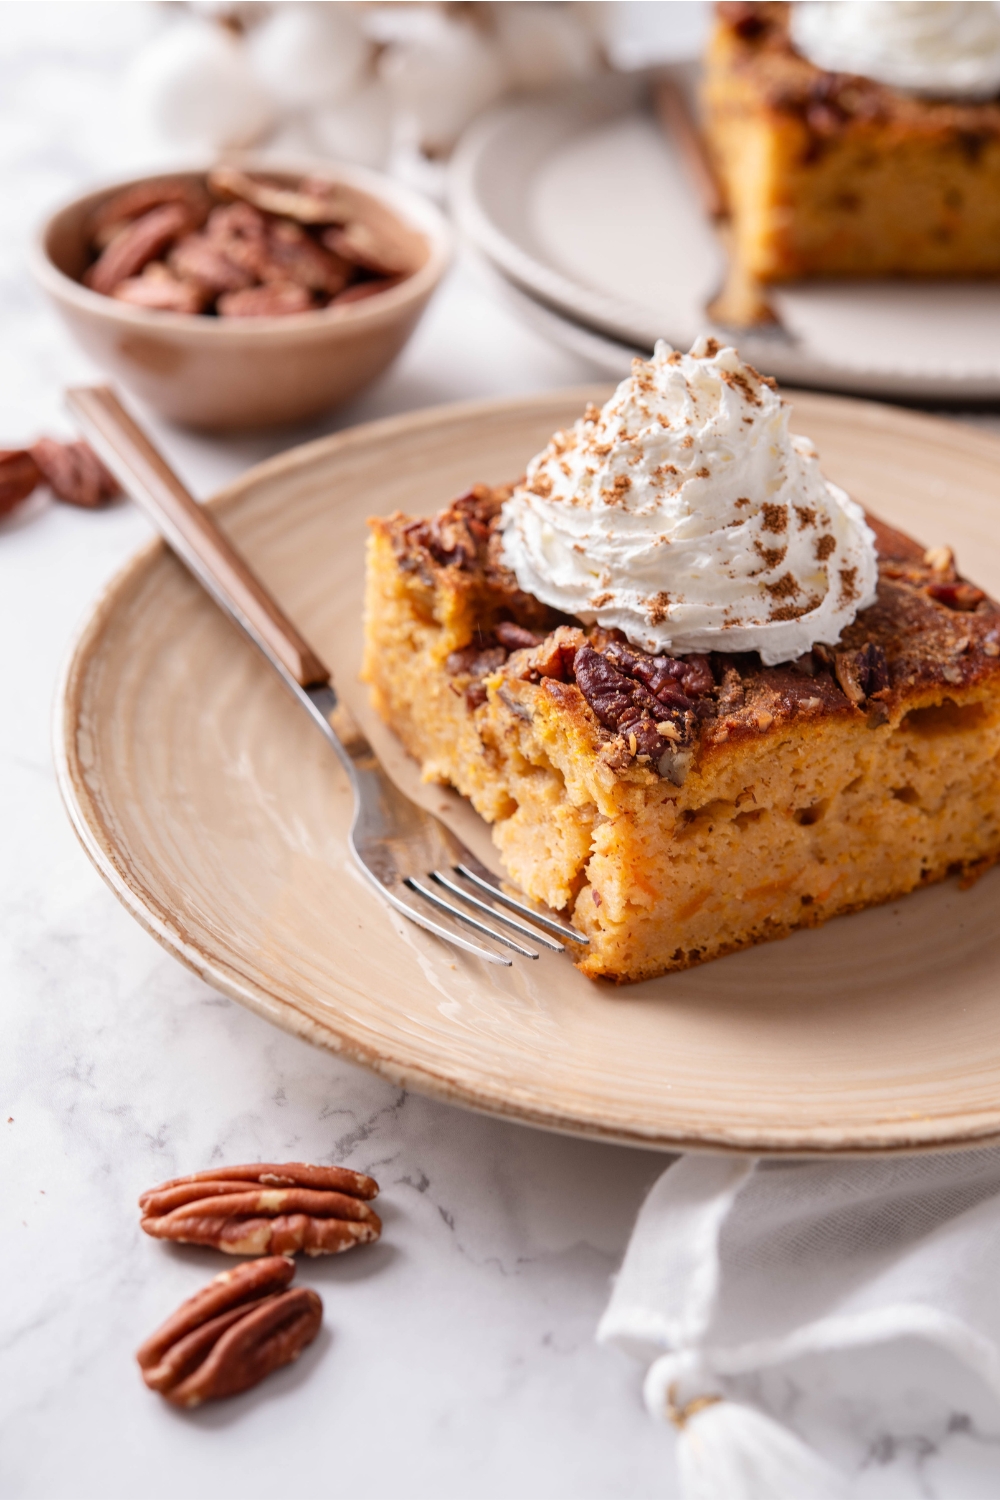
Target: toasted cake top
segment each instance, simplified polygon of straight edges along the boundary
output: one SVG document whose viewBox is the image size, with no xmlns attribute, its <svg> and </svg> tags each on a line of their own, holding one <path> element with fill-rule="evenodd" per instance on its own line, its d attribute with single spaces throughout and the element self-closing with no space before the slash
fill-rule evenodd
<svg viewBox="0 0 1000 1500">
<path fill-rule="evenodd" d="M 446 665 L 473 709 L 486 700 L 485 679 L 498 672 L 522 680 L 575 686 L 593 718 L 602 757 L 615 771 L 642 764 L 675 781 L 682 780 L 696 748 L 756 737 L 796 720 L 861 715 L 875 728 L 911 705 L 965 695 L 988 679 L 1000 684 L 1000 607 L 980 589 L 960 576 L 948 547 L 930 549 L 868 515 L 878 546 L 879 578 L 875 603 L 859 613 L 835 647 L 818 646 L 789 664 L 766 667 L 755 653 L 652 655 L 627 644 L 620 632 L 582 625 L 524 593 L 502 561 L 498 516 L 511 488 L 476 486 L 432 518 L 415 519 L 398 514 L 378 524 L 390 536 L 400 570 L 417 573 L 428 587 L 459 590 L 474 598 L 477 627 L 466 645 L 453 652 Z"/>
<path fill-rule="evenodd" d="M 987 138 L 1000 134 L 1000 100 L 931 99 L 910 94 L 856 73 L 832 72 L 817 67 L 793 48 L 789 27 L 791 5 L 763 0 L 726 0 L 715 7 L 719 24 L 733 46 L 726 59 L 736 70 L 750 72 L 765 104 L 777 112 L 801 117 L 820 152 L 824 139 L 835 136 L 856 122 L 883 121 L 924 130 L 955 130 L 957 144 L 974 159 Z"/>
</svg>

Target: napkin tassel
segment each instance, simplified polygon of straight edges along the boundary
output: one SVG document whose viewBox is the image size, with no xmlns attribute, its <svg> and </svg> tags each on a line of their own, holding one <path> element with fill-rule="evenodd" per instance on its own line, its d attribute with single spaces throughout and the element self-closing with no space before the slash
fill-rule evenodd
<svg viewBox="0 0 1000 1500">
<path fill-rule="evenodd" d="M 695 1355 L 673 1354 L 661 1357 L 650 1367 L 645 1384 L 646 1405 L 655 1418 L 671 1422 L 678 1430 L 677 1462 L 682 1500 L 845 1500 L 849 1493 L 847 1480 L 786 1428 L 755 1408 L 726 1399 L 716 1392 L 703 1391 L 682 1402 L 678 1391 L 714 1383 Z"/>
</svg>

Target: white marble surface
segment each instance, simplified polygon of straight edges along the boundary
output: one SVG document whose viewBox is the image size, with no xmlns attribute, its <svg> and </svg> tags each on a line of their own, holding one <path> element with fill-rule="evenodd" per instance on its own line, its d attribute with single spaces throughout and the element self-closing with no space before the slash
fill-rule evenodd
<svg viewBox="0 0 1000 1500">
<path fill-rule="evenodd" d="M 282 1034 L 203 985 L 154 944 L 114 901 L 76 844 L 56 791 L 49 744 L 54 681 L 72 633 L 101 584 L 149 534 L 144 520 L 126 505 L 84 515 L 39 498 L 0 528 L 0 1124 L 3 1272 L 0 1282 L 0 1493 L 5 1497 L 267 1497 L 280 1490 L 412 1497 L 649 1497 L 675 1494 L 669 1431 L 651 1424 L 640 1403 L 640 1370 L 594 1343 L 594 1328 L 641 1196 L 665 1162 L 652 1154 L 576 1142 L 473 1116 L 401 1091 Z M 256 1158 L 340 1161 L 379 1177 L 386 1234 L 373 1250 L 304 1265 L 298 1275 L 325 1298 L 325 1331 L 298 1364 L 237 1401 L 182 1416 L 141 1387 L 131 1351 L 162 1317 L 220 1267 L 212 1253 L 154 1243 L 139 1232 L 134 1198 L 153 1181 L 210 1164 Z M 67 427 L 59 399 L 64 384 L 91 374 L 29 284 L 21 267 L 24 237 L 47 202 L 91 178 L 115 172 L 129 149 L 116 128 L 115 87 L 124 57 L 162 16 L 150 6 L 4 6 L 0 15 L 0 445 Z M 838 1368 L 804 1364 L 761 1385 L 759 1396 L 858 1476 L 859 1496 L 972 1500 L 1000 1493 L 1000 1415 L 959 1369 L 947 1411 L 927 1406 L 916 1352 L 897 1347 Z M 579 383 L 591 372 L 515 326 L 459 268 L 396 368 L 368 395 L 314 432 L 437 401 Z M 201 494 L 295 437 L 212 442 L 155 426 L 166 450 Z M 892 1395 L 878 1421 L 869 1395 Z"/>
</svg>

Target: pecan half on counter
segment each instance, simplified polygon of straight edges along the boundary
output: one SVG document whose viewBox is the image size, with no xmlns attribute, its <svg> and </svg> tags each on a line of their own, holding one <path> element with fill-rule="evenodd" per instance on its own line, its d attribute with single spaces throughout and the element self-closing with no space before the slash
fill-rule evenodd
<svg viewBox="0 0 1000 1500">
<path fill-rule="evenodd" d="M 87 444 L 82 441 L 61 442 L 41 437 L 30 449 L 0 449 L 0 517 L 15 508 L 43 483 L 48 485 L 56 499 L 81 508 L 93 509 L 121 493 L 117 483 Z"/>
<path fill-rule="evenodd" d="M 41 481 L 41 474 L 37 464 L 30 451 L 25 449 L 2 449 L 0 453 L 0 517 L 12 510 L 30 495 Z"/>
<path fill-rule="evenodd" d="M 367 1201 L 377 1196 L 378 1184 L 371 1178 L 344 1168 L 316 1166 L 299 1163 L 271 1164 L 258 1163 L 212 1170 L 168 1181 L 140 1196 L 141 1228 L 152 1237 L 209 1246 L 234 1255 L 283 1255 L 303 1250 L 309 1256 L 340 1253 L 357 1245 L 376 1241 L 381 1233 L 381 1221 Z"/>
<path fill-rule="evenodd" d="M 181 1305 L 138 1351 L 136 1356 L 145 1384 L 176 1405 L 190 1408 L 209 1400 L 236 1395 L 252 1387 L 275 1370 L 295 1360 L 317 1335 L 322 1319 L 322 1303 L 317 1293 L 305 1288 L 287 1289 L 295 1271 L 294 1263 L 281 1255 L 260 1259 L 223 1272 Z"/>
<path fill-rule="evenodd" d="M 60 442 L 50 438 L 40 438 L 30 450 L 42 478 L 59 501 L 86 509 L 94 509 L 122 493 L 118 483 L 85 441 Z"/>
</svg>

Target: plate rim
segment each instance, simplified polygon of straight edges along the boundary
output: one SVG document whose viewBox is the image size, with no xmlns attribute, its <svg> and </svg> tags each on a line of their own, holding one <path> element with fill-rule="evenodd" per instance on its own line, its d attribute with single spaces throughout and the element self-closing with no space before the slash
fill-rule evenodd
<svg viewBox="0 0 1000 1500">
<path fill-rule="evenodd" d="M 57 784 L 74 833 L 93 865 L 121 904 L 162 947 L 214 988 L 290 1033 L 369 1069 L 397 1085 L 473 1111 L 561 1134 L 659 1151 L 705 1151 L 789 1158 L 866 1157 L 981 1147 L 1000 1138 L 1000 1101 L 989 1118 L 955 1133 L 942 1133 L 943 1116 L 935 1116 L 930 1130 L 908 1120 L 880 1126 L 854 1130 L 845 1144 L 843 1126 L 813 1131 L 810 1141 L 772 1138 L 744 1129 L 673 1131 L 666 1135 L 661 1128 L 616 1128 L 482 1092 L 417 1063 L 384 1054 L 357 1039 L 342 1017 L 321 1024 L 188 940 L 177 925 L 129 881 L 91 794 L 79 741 L 81 691 L 95 647 L 111 614 L 169 549 L 164 541 L 155 537 L 138 549 L 107 581 L 89 607 L 70 640 L 57 681 L 53 717 L 53 750 Z M 442 404 L 359 425 L 296 446 L 251 467 L 204 502 L 222 516 L 263 483 L 344 449 L 455 422 L 585 402 L 607 388 L 607 382 L 515 396 Z M 849 409 L 853 417 L 887 429 L 937 428 L 941 439 L 956 441 L 1000 465 L 1000 437 L 946 419 L 878 402 L 787 388 L 799 404 Z"/>
<path fill-rule="evenodd" d="M 500 103 L 482 114 L 462 136 L 448 169 L 449 198 L 459 229 L 482 255 L 525 292 L 554 306 L 562 315 L 571 316 L 574 308 L 596 331 L 612 338 L 652 346 L 649 340 L 628 324 L 636 306 L 581 282 L 532 255 L 500 228 L 481 202 L 475 184 L 481 156 L 509 125 L 533 114 L 555 117 L 564 110 L 582 114 L 605 114 L 612 118 L 641 102 L 648 81 L 610 74 L 599 81 L 596 101 L 593 79 L 586 88 L 577 82 L 543 94 L 529 94 Z M 609 94 L 612 102 L 606 107 L 602 101 Z M 579 306 L 582 293 L 586 304 Z"/>
<path fill-rule="evenodd" d="M 474 274 L 482 279 L 493 295 L 501 299 L 520 321 L 551 342 L 590 363 L 610 381 L 626 378 L 631 359 L 648 357 L 639 347 L 628 345 L 591 326 L 572 319 L 560 310 L 535 296 L 510 277 L 481 250 L 469 245 L 468 253 Z"/>
</svg>

